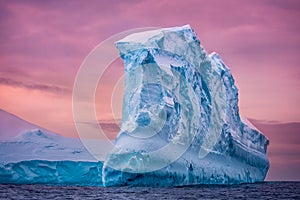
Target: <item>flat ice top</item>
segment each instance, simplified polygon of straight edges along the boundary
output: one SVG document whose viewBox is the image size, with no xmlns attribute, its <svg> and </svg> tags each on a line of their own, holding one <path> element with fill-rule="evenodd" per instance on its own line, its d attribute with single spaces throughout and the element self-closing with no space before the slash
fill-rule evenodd
<svg viewBox="0 0 300 200">
<path fill-rule="evenodd" d="M 191 29 L 190 25 L 185 25 L 181 27 L 177 27 L 165 28 L 155 30 L 140 32 L 129 35 L 122 39 L 116 42 L 117 43 L 131 43 L 129 42 L 136 43 L 144 43 L 148 41 L 148 40 L 154 36 L 158 35 L 163 32 L 167 31 L 168 32 L 176 32 L 182 30 L 186 30 Z"/>
</svg>

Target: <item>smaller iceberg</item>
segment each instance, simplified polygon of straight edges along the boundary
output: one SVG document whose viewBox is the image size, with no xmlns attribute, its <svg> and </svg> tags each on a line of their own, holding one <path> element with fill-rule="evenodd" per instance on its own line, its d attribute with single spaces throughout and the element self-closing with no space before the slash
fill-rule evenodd
<svg viewBox="0 0 300 200">
<path fill-rule="evenodd" d="M 0 109 L 0 133 L 1 137 L 0 144 L 0 184 L 42 184 L 65 185 L 93 185 L 102 186 L 102 168 L 103 162 L 95 160 L 84 147 L 79 139 L 64 137 L 30 123 Z"/>
</svg>

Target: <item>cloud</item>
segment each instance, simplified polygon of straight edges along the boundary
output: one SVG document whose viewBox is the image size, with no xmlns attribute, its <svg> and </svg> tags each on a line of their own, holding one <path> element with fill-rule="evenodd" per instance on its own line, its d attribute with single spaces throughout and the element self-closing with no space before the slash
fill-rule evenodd
<svg viewBox="0 0 300 200">
<path fill-rule="evenodd" d="M 25 88 L 31 90 L 37 90 L 41 91 L 54 93 L 61 94 L 70 94 L 71 92 L 71 90 L 66 88 L 59 87 L 54 85 L 50 85 L 33 83 L 27 83 L 6 78 L 0 77 L 0 84 L 4 85 L 8 85 L 8 86 Z"/>
<path fill-rule="evenodd" d="M 93 128 L 94 129 L 99 129 L 99 125 L 100 126 L 105 135 L 110 139 L 115 139 L 120 130 L 120 122 L 115 122 L 112 118 L 112 120 L 101 121 L 103 120 L 98 121 L 98 123 L 90 122 L 77 122 L 79 123 L 87 125 Z"/>
</svg>

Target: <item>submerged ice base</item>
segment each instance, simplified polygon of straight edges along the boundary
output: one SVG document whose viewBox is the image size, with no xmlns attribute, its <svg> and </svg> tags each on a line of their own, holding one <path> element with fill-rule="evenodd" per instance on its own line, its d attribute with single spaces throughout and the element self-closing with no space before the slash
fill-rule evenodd
<svg viewBox="0 0 300 200">
<path fill-rule="evenodd" d="M 117 42 L 116 45 L 124 62 L 125 68 L 125 88 L 121 130 L 115 142 L 115 147 L 107 157 L 103 166 L 102 177 L 104 186 L 134 185 L 139 186 L 166 186 L 200 184 L 225 184 L 248 183 L 263 181 L 269 168 L 269 162 L 266 155 L 268 139 L 257 130 L 243 122 L 239 116 L 238 103 L 238 91 L 229 68 L 225 65 L 218 54 L 214 53 L 208 55 L 204 50 L 191 27 L 187 25 L 182 27 L 169 28 L 146 32 L 133 34 Z"/>
</svg>

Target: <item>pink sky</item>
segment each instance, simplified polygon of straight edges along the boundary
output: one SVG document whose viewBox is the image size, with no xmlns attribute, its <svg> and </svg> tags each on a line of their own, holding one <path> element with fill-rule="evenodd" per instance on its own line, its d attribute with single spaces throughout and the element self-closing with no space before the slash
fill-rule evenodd
<svg viewBox="0 0 300 200">
<path fill-rule="evenodd" d="M 221 1 L 217 0 L 203 1 L 114 1 L 0 1 L 0 108 L 17 115 L 36 124 L 67 136 L 77 136 L 72 119 L 72 87 L 77 72 L 84 59 L 95 46 L 110 36 L 125 30 L 141 27 L 168 27 L 189 24 L 193 27 L 205 49 L 209 52 L 216 51 L 221 55 L 224 61 L 231 69 L 239 89 L 240 111 L 243 116 L 257 120 L 262 124 L 268 122 L 279 123 L 300 122 L 300 112 L 298 108 L 300 100 L 300 36 L 300 1 L 274 0 L 267 1 L 261 0 L 243 1 L 235 0 Z M 120 61 L 113 64 L 102 81 L 97 94 L 97 113 L 99 120 L 111 121 L 112 117 L 110 105 L 111 101 L 110 96 L 105 94 L 110 94 L 115 83 L 124 71 Z M 280 134 L 264 127 L 269 133 L 270 140 L 278 141 Z M 300 161 L 298 156 L 291 159 L 299 165 Z M 299 143 L 294 147 L 299 153 Z M 293 130 L 299 130 L 298 124 Z M 282 148 L 277 145 L 277 149 Z"/>
</svg>

